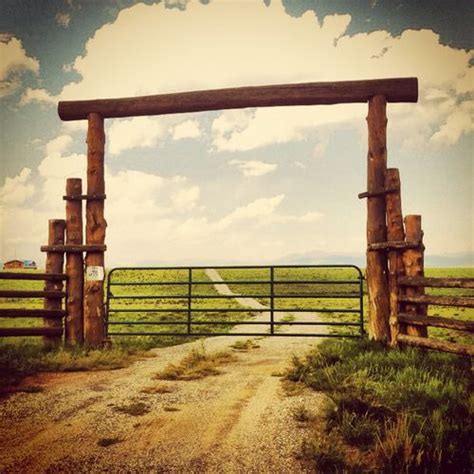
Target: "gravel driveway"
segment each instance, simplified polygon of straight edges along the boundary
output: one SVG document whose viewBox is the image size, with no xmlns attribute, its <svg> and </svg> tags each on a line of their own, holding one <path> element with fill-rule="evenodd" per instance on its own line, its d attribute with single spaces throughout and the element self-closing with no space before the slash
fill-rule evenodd
<svg viewBox="0 0 474 474">
<path fill-rule="evenodd" d="M 252 338 L 258 346 L 245 352 L 235 352 L 237 360 L 224 366 L 220 375 L 192 381 L 158 381 L 153 376 L 171 362 L 177 363 L 193 348 L 199 348 L 204 343 L 197 341 L 177 346 L 151 350 L 152 357 L 141 360 L 124 369 L 110 371 L 39 375 L 29 382 L 44 388 L 41 393 L 17 393 L 0 403 L 0 473 L 19 472 L 24 473 L 45 472 L 182 473 L 295 473 L 312 471 L 297 458 L 298 449 L 309 428 L 295 419 L 294 411 L 303 404 L 316 414 L 324 399 L 323 395 L 306 390 L 295 396 L 286 396 L 279 376 L 294 354 L 301 355 L 321 340 L 309 337 L 265 337 Z M 225 336 L 205 339 L 206 351 L 232 351 L 231 345 L 246 337 Z M 314 320 L 317 315 L 299 312 L 298 320 Z M 239 302 L 244 306 L 261 305 L 257 301 L 247 298 Z M 207 270 L 214 281 L 221 281 L 216 270 Z M 226 285 L 215 285 L 219 292 L 231 292 Z M 297 332 L 311 331 L 310 327 L 300 326 Z M 158 386 L 161 393 L 145 393 Z M 256 318 L 268 318 L 265 312 Z M 282 331 L 293 330 L 287 325 Z"/>
</svg>

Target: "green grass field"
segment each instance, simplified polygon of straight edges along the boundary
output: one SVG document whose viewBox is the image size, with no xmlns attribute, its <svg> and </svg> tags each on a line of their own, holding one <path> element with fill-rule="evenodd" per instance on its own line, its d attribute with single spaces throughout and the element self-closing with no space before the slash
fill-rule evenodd
<svg viewBox="0 0 474 474">
<path fill-rule="evenodd" d="M 129 298 L 110 299 L 110 308 L 129 312 L 110 313 L 109 333 L 152 333 L 161 332 L 186 334 L 187 325 L 166 324 L 156 325 L 156 322 L 187 323 L 187 312 L 172 312 L 173 309 L 186 310 L 188 306 L 187 296 L 189 291 L 187 270 L 158 270 L 132 271 L 124 270 L 116 273 L 112 281 L 116 283 L 131 282 L 133 286 L 112 285 L 111 290 L 114 296 L 124 296 Z M 296 308 L 310 312 L 325 309 L 357 310 L 359 304 L 357 279 L 358 275 L 354 269 L 275 268 L 274 273 L 274 309 L 288 310 Z M 61 362 L 53 363 L 54 356 L 49 354 L 49 362 L 45 365 L 36 361 L 43 352 L 41 337 L 3 338 L 0 342 L 0 366 L 4 371 L 15 370 L 26 373 L 44 368 L 75 370 L 93 367 L 90 351 L 62 351 Z M 243 309 L 234 298 L 221 298 L 203 270 L 193 270 L 192 310 L 205 309 L 209 311 L 193 312 L 193 322 L 205 323 L 193 326 L 193 332 L 224 333 L 231 329 L 233 325 L 214 325 L 204 324 L 214 321 L 232 322 L 242 320 L 252 321 L 256 314 L 250 310 L 232 313 L 227 311 L 216 312 L 212 309 Z M 264 268 L 236 269 L 218 269 L 225 281 L 248 280 L 250 284 L 228 283 L 231 290 L 237 294 L 251 296 L 266 306 L 270 306 L 270 284 L 258 282 L 270 280 L 270 269 Z M 175 336 L 142 335 L 138 336 L 113 336 L 113 366 L 120 365 L 119 360 L 152 348 L 178 344 L 188 341 L 189 337 Z M 428 314 L 474 321 L 474 308 L 449 308 L 430 306 Z M 2 298 L 0 308 L 42 308 L 43 299 Z M 0 289 L 21 290 L 42 290 L 43 281 L 0 280 Z M 426 269 L 426 275 L 437 277 L 474 277 L 474 269 L 449 268 L 443 269 Z M 359 317 L 357 313 L 336 312 L 320 312 L 317 317 L 327 322 L 356 323 Z M 42 319 L 24 318 L 12 319 L 0 318 L 0 327 L 41 327 Z M 430 328 L 430 335 L 447 340 L 474 343 L 471 336 L 461 336 L 454 331 Z M 434 289 L 427 293 L 442 295 L 474 295 L 474 290 Z M 331 334 L 358 334 L 360 329 L 356 326 L 332 326 Z M 108 367 L 105 358 L 97 356 L 98 367 Z M 298 312 L 286 316 L 285 320 L 298 321 Z M 364 286 L 364 317 L 367 318 L 367 298 Z M 336 283 L 303 283 L 303 281 L 331 281 Z M 80 364 L 77 360 L 85 354 L 89 357 Z M 179 283 L 178 285 L 162 285 L 163 281 Z M 23 369 L 19 368 L 25 358 L 29 360 Z M 292 280 L 293 284 L 278 283 L 285 280 Z M 141 298 L 148 295 L 155 295 L 151 299 Z M 252 333 L 252 326 L 247 326 L 248 331 Z M 159 298 L 165 294 L 171 298 Z M 308 297 L 315 293 L 319 297 Z M 347 284 L 343 281 L 354 281 Z"/>
</svg>

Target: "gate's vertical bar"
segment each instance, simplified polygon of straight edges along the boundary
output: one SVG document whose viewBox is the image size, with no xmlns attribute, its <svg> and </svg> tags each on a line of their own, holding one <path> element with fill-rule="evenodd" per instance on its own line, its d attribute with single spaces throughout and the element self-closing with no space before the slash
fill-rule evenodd
<svg viewBox="0 0 474 474">
<path fill-rule="evenodd" d="M 360 334 L 362 337 L 365 333 L 364 328 L 364 313 L 363 292 L 363 276 L 360 270 L 358 268 L 359 289 L 359 305 L 360 327 Z"/>
<path fill-rule="evenodd" d="M 270 268 L 270 331 L 271 335 L 274 335 L 274 282 L 274 268 L 272 265 Z"/>
<path fill-rule="evenodd" d="M 192 311 L 192 268 L 188 268 L 188 287 L 187 308 L 187 333 L 191 335 Z"/>
</svg>

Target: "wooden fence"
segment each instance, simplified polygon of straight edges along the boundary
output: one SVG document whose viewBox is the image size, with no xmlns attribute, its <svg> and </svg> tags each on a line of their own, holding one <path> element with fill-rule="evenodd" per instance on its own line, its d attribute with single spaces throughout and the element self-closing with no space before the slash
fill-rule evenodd
<svg viewBox="0 0 474 474">
<path fill-rule="evenodd" d="M 380 293 L 380 300 L 388 293 L 390 340 L 392 346 L 409 345 L 454 353 L 462 355 L 474 356 L 474 345 L 457 342 L 451 342 L 429 337 L 428 326 L 454 330 L 463 333 L 474 333 L 474 322 L 428 315 L 428 306 L 474 308 L 474 296 L 438 296 L 424 294 L 426 288 L 474 289 L 474 278 L 425 278 L 424 273 L 424 249 L 421 215 L 409 215 L 403 218 L 401 202 L 401 183 L 398 169 L 390 168 L 385 171 L 383 185 L 376 190 L 359 194 L 359 198 L 377 199 L 384 198 L 385 202 L 386 241 L 380 241 L 383 233 L 378 236 L 379 240 L 368 244 L 368 263 L 367 272 L 372 271 L 369 263 L 373 262 L 377 277 L 372 276 L 372 300 Z M 379 328 L 372 329 L 374 333 L 384 331 Z M 374 236 L 369 225 L 368 236 Z M 384 275 L 383 268 L 387 268 L 388 274 Z M 386 294 L 384 285 L 389 286 Z M 378 222 L 382 219 L 376 219 L 371 222 Z"/>
</svg>

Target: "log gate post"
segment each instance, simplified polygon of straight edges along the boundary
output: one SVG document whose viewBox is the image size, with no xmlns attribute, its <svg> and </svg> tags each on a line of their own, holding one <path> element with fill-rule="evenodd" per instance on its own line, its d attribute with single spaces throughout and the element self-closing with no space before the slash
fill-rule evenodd
<svg viewBox="0 0 474 474">
<path fill-rule="evenodd" d="M 53 219 L 48 221 L 48 245 L 63 245 L 66 221 Z M 43 328 L 52 328 L 60 331 L 59 335 L 43 337 L 45 347 L 50 348 L 58 346 L 61 342 L 62 324 L 62 319 L 54 318 L 43 318 Z M 46 253 L 46 262 L 45 269 L 46 273 L 59 274 L 63 273 L 64 257 L 64 253 L 53 251 Z M 44 297 L 44 310 L 62 310 L 62 301 L 61 296 Z M 46 280 L 44 288 L 45 291 L 55 291 L 62 292 L 63 286 L 62 280 Z"/>
<path fill-rule="evenodd" d="M 104 148 L 105 144 L 104 121 L 103 117 L 96 113 L 89 113 L 88 118 L 87 147 L 87 183 L 86 226 L 86 245 L 103 245 L 105 240 L 106 222 L 104 218 L 104 195 L 105 191 L 104 168 Z M 87 345 L 93 347 L 98 347 L 103 345 L 105 325 L 104 290 L 104 250 L 95 250 L 86 252 L 86 280 L 84 284 L 84 340 Z"/>
<path fill-rule="evenodd" d="M 386 242 L 387 238 L 385 191 L 385 178 L 387 162 L 386 135 L 387 118 L 386 113 L 386 97 L 382 95 L 377 95 L 369 99 L 367 122 L 368 126 L 368 157 L 367 180 L 367 245 Z M 389 327 L 389 316 L 390 310 L 388 280 L 388 271 L 386 254 L 385 250 L 375 250 L 368 248 L 367 253 L 367 286 L 369 301 L 369 331 L 372 338 L 381 341 L 388 341 L 390 332 Z"/>
<path fill-rule="evenodd" d="M 406 240 L 418 243 L 418 248 L 406 249 L 403 255 L 404 270 L 407 277 L 424 277 L 424 247 L 422 239 L 423 235 L 421 223 L 421 215 L 407 215 L 405 219 Z M 412 314 L 423 316 L 427 316 L 427 304 L 422 304 L 418 305 L 414 304 L 404 303 L 402 312 Z M 428 334 L 426 326 L 406 325 L 406 334 L 410 336 L 427 337 Z M 407 296 L 422 296 L 425 292 L 423 286 L 416 287 L 407 287 L 405 290 Z M 405 328 L 401 327 L 401 332 L 405 333 Z"/>
<path fill-rule="evenodd" d="M 387 236 L 388 242 L 404 242 L 405 236 L 401 200 L 401 185 L 399 169 L 391 168 L 387 170 L 385 177 L 385 187 L 391 191 L 386 194 L 387 222 Z M 402 249 L 391 248 L 388 253 L 389 273 L 390 315 L 389 323 L 390 321 L 391 344 L 396 346 L 396 339 L 400 330 L 399 324 L 397 320 L 398 312 L 398 278 L 404 275 L 404 268 L 402 256 Z"/>
<path fill-rule="evenodd" d="M 83 326 L 83 287 L 84 279 L 83 256 L 82 252 L 68 252 L 66 255 L 66 268 L 67 280 L 66 291 L 67 297 L 66 301 L 67 315 L 65 326 L 65 342 L 70 345 L 80 345 L 84 343 Z M 83 245 L 82 197 L 82 183 L 81 179 L 75 178 L 69 178 L 66 182 L 66 194 L 64 198 L 66 201 L 66 245 Z"/>
</svg>

